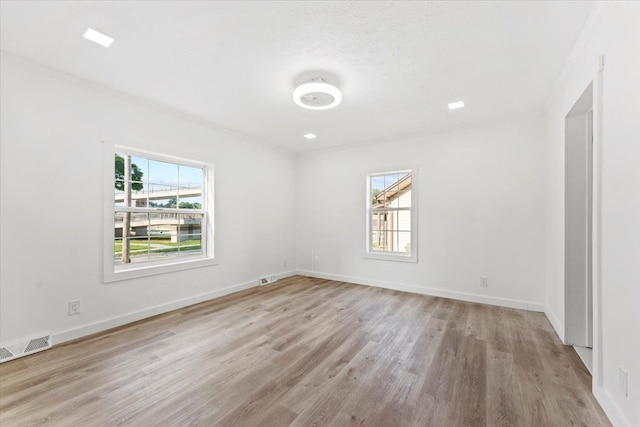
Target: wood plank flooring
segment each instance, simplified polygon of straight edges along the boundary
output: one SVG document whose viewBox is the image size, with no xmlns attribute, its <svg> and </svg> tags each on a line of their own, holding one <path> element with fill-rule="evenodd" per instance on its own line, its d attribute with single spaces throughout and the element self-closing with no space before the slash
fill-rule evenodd
<svg viewBox="0 0 640 427">
<path fill-rule="evenodd" d="M 0 365 L 0 423 L 3 427 L 40 425 L 59 426 L 448 426 L 610 426 L 590 391 L 591 378 L 572 348 L 563 346 L 543 314 L 297 276 L 270 285 L 171 312 Z"/>
</svg>

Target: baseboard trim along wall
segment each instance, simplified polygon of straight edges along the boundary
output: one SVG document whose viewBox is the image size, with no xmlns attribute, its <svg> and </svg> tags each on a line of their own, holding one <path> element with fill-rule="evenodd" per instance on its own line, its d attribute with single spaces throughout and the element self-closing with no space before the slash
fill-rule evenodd
<svg viewBox="0 0 640 427">
<path fill-rule="evenodd" d="M 546 305 L 544 312 L 561 341 L 565 344 L 564 333 L 564 329 L 561 323 L 558 319 L 554 312 Z"/>
<path fill-rule="evenodd" d="M 124 325 L 178 309 L 210 300 L 255 287 L 259 287 L 259 278 L 224 288 L 208 292 L 182 299 L 158 305 L 134 312 L 93 323 L 62 331 L 52 333 L 52 341 L 54 345 L 76 339 Z M 276 274 L 277 278 L 281 279 L 295 275 L 297 273 L 293 270 Z"/>
<path fill-rule="evenodd" d="M 458 300 L 545 313 L 556 332 L 561 338 L 559 323 L 553 313 L 543 304 L 511 299 L 485 296 L 467 293 L 414 286 L 405 284 L 374 280 L 358 277 L 303 270 L 292 270 L 276 274 L 279 280 L 296 274 L 315 278 L 339 281 L 413 293 L 454 299 Z M 159 305 L 123 315 L 65 330 L 52 333 L 52 341 L 54 345 L 80 338 L 178 309 L 210 300 L 259 286 L 259 280 L 257 279 Z"/>
<path fill-rule="evenodd" d="M 411 285 L 374 280 L 350 276 L 333 274 L 314 271 L 298 270 L 297 274 L 310 277 L 351 283 L 413 293 L 454 299 L 458 300 L 485 304 L 545 313 L 547 310 L 546 305 L 537 303 L 496 297 L 490 297 L 467 293 L 420 287 Z"/>
<path fill-rule="evenodd" d="M 613 400 L 605 389 L 594 384 L 592 388 L 592 392 L 601 406 L 607 416 L 614 427 L 632 427 L 630 423 L 616 405 Z"/>
</svg>

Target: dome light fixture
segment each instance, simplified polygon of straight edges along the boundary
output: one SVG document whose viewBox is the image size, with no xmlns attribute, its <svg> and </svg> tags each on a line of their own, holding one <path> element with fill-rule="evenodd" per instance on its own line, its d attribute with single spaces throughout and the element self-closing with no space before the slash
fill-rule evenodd
<svg viewBox="0 0 640 427">
<path fill-rule="evenodd" d="M 296 104 L 304 108 L 316 110 L 324 110 L 333 108 L 340 104 L 342 99 L 342 95 L 339 89 L 320 78 L 315 78 L 311 82 L 300 85 L 293 91 L 293 99 Z"/>
</svg>

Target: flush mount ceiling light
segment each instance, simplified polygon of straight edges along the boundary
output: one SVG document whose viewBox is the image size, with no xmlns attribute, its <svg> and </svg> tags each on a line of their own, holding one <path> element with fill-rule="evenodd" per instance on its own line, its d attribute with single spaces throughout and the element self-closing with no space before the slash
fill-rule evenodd
<svg viewBox="0 0 640 427">
<path fill-rule="evenodd" d="M 304 108 L 318 110 L 325 110 L 335 107 L 340 104 L 342 97 L 340 90 L 336 87 L 326 82 L 324 79 L 316 78 L 310 82 L 301 85 L 296 88 L 293 93 L 293 99 L 296 104 Z"/>
<path fill-rule="evenodd" d="M 90 28 L 88 28 L 84 35 L 85 38 L 103 46 L 107 48 L 113 43 L 114 39 Z"/>
<path fill-rule="evenodd" d="M 456 101 L 458 102 L 453 102 L 448 104 L 448 108 L 451 110 L 462 108 L 464 107 L 464 102 L 462 101 Z"/>
<path fill-rule="evenodd" d="M 308 140 L 312 140 L 316 138 L 316 135 L 311 133 L 307 133 L 309 134 L 305 134 L 304 137 L 305 138 Z"/>
</svg>

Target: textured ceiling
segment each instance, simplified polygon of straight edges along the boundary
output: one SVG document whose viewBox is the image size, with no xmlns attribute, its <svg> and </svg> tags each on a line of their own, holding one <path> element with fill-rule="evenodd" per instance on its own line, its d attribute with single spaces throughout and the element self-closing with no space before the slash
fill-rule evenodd
<svg viewBox="0 0 640 427">
<path fill-rule="evenodd" d="M 559 1 L 523 2 L 328 2 L 80 1 L 1 1 L 1 50 L 8 52 L 206 120 L 265 143 L 276 144 L 296 152 L 476 124 L 540 111 L 594 5 L 590 2 Z M 296 106 L 290 96 L 296 84 L 316 76 L 323 76 L 342 88 L 343 102 L 337 108 L 325 111 L 309 111 Z M 88 26 L 114 37 L 117 41 L 107 50 L 81 37 Z M 467 108 L 448 112 L 446 103 L 463 99 Z M 311 143 L 302 137 L 308 131 L 319 137 Z"/>
</svg>

